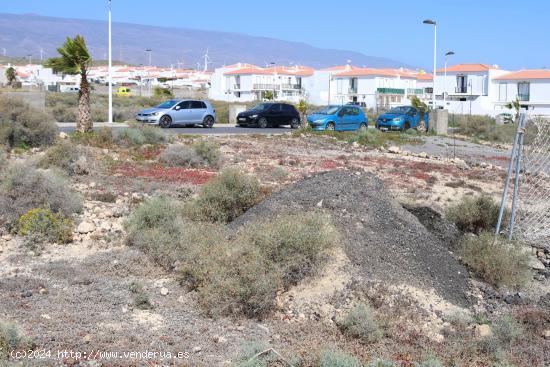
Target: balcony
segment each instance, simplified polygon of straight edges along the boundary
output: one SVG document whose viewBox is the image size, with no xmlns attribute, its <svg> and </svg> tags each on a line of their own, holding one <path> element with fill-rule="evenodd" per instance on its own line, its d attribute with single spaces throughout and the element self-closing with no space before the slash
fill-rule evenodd
<svg viewBox="0 0 550 367">
<path fill-rule="evenodd" d="M 357 88 L 353 87 L 349 87 L 351 88 L 348 88 L 348 94 L 357 94 Z"/>
<path fill-rule="evenodd" d="M 283 89 L 288 90 L 298 90 L 302 89 L 302 86 L 299 84 L 284 84 L 280 87 Z"/>
<path fill-rule="evenodd" d="M 455 93 L 458 94 L 464 94 L 468 93 L 468 88 L 464 86 L 459 86 L 461 87 L 455 87 Z"/>
<path fill-rule="evenodd" d="M 280 85 L 274 84 L 253 84 L 253 90 L 280 90 Z"/>
<path fill-rule="evenodd" d="M 407 95 L 423 95 L 424 93 L 424 89 L 422 88 L 408 88 L 407 91 Z"/>
<path fill-rule="evenodd" d="M 233 87 L 234 90 L 239 90 L 241 89 L 241 85 L 239 84 L 234 84 Z"/>
<path fill-rule="evenodd" d="M 393 88 L 377 88 L 377 93 L 380 94 L 399 95 L 405 95 L 405 89 Z"/>
</svg>

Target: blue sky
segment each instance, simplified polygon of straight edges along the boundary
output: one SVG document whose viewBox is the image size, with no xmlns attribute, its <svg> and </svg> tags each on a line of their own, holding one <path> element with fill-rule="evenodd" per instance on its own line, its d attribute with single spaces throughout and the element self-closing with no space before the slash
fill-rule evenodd
<svg viewBox="0 0 550 367">
<path fill-rule="evenodd" d="M 508 69 L 550 67 L 550 0 L 524 0 L 513 6 L 506 1 L 490 0 L 462 0 L 458 1 L 434 0 L 411 0 L 370 1 L 366 0 L 324 1 L 275 0 L 271 1 L 223 0 L 178 1 L 174 0 L 113 0 L 113 21 L 203 29 L 235 32 L 301 42 L 324 48 L 346 49 L 361 52 L 367 55 L 389 57 L 412 65 L 432 69 L 433 29 L 429 26 L 421 24 L 423 19 L 430 18 L 438 21 L 438 68 L 443 66 L 443 54 L 449 49 L 456 53 L 451 62 L 478 62 L 496 64 Z M 95 19 L 106 19 L 106 0 L 24 0 L 14 1 L 2 0 L 2 12 L 25 13 L 72 18 Z"/>
</svg>

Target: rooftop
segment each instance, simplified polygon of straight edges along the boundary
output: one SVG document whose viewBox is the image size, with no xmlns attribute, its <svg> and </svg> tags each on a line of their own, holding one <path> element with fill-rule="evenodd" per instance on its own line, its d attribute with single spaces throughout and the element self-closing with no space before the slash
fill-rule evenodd
<svg viewBox="0 0 550 367">
<path fill-rule="evenodd" d="M 495 80 L 518 80 L 541 79 L 550 79 L 550 70 L 546 69 L 527 69 L 505 74 L 495 78 Z"/>
</svg>

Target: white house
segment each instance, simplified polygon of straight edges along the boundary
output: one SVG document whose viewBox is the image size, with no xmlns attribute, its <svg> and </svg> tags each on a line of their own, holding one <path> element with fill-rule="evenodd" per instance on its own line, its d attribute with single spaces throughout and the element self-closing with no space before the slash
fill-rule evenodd
<svg viewBox="0 0 550 367">
<path fill-rule="evenodd" d="M 209 98 L 231 102 L 235 102 L 240 101 L 244 102 L 264 99 L 268 94 L 272 94 L 273 99 L 295 102 L 305 98 L 304 79 L 311 77 L 315 71 L 311 68 L 296 65 L 287 67 L 281 66 L 262 68 L 255 65 L 241 63 L 236 64 L 216 69 L 213 74 L 211 80 L 211 87 L 209 91 Z"/>
<path fill-rule="evenodd" d="M 467 114 L 482 114 L 495 115 L 502 112 L 495 108 L 498 97 L 498 89 L 494 82 L 494 79 L 510 72 L 501 69 L 496 65 L 478 64 L 458 64 L 447 67 L 445 77 L 445 68 L 437 70 L 435 89 L 436 91 L 436 104 L 448 110 L 452 113 Z M 445 94 L 445 104 L 443 107 L 443 94 Z"/>
<path fill-rule="evenodd" d="M 493 82 L 496 93 L 495 109 L 498 111 L 506 110 L 504 105 L 517 99 L 521 104 L 522 108 L 526 109 L 532 114 L 550 116 L 550 70 L 544 69 L 532 69 L 530 70 L 522 70 L 515 72 L 507 73 L 494 78 Z"/>
</svg>

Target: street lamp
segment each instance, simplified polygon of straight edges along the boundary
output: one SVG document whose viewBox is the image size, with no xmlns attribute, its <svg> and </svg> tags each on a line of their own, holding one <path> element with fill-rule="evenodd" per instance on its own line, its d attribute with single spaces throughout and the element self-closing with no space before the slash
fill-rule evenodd
<svg viewBox="0 0 550 367">
<path fill-rule="evenodd" d="M 113 93 L 112 88 L 112 39 L 111 16 L 111 0 L 108 0 L 108 123 L 113 124 L 113 102 L 112 97 Z"/>
<path fill-rule="evenodd" d="M 444 75 L 444 84 L 443 103 L 445 109 L 446 103 L 446 97 L 447 91 L 446 87 L 447 71 L 447 65 L 448 57 L 453 55 L 456 54 L 452 51 L 448 51 L 445 55 Z"/>
<path fill-rule="evenodd" d="M 151 55 L 152 49 L 148 49 L 144 50 L 148 53 L 148 65 L 151 66 L 152 64 L 152 59 Z"/>
<path fill-rule="evenodd" d="M 433 64 L 433 74 L 432 93 L 432 108 L 435 109 L 436 93 L 435 89 L 436 77 L 436 64 L 437 42 L 437 25 L 435 21 L 429 19 L 425 19 L 422 24 L 433 25 L 434 29 L 434 43 Z"/>
</svg>

